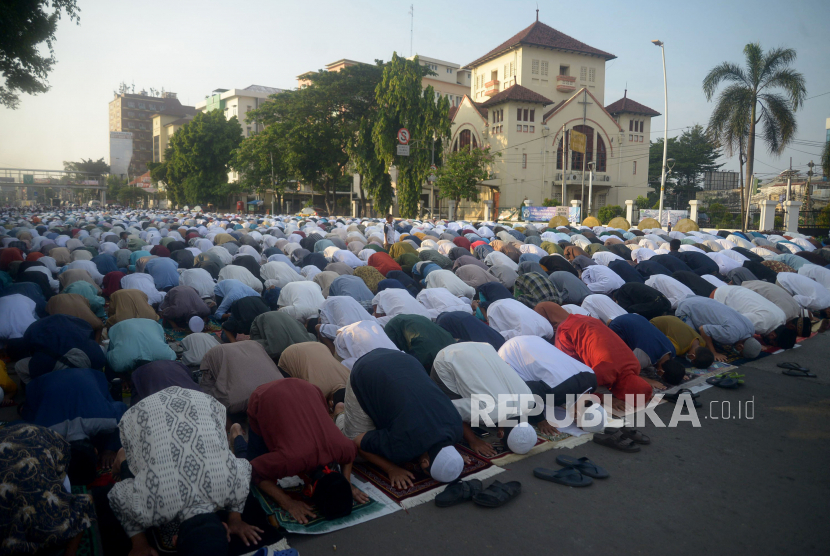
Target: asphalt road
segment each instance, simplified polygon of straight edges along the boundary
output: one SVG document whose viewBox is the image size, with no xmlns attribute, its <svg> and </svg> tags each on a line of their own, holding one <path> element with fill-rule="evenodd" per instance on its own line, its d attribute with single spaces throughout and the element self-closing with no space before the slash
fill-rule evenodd
<svg viewBox="0 0 830 556">
<path fill-rule="evenodd" d="M 711 388 L 701 393 L 700 428 L 684 422 L 677 429 L 646 427 L 653 443 L 636 454 L 625 454 L 591 443 L 569 450 L 553 450 L 515 463 L 495 480 L 523 482 L 523 494 L 501 509 L 484 509 L 470 503 L 442 510 L 429 503 L 338 532 L 317 536 L 289 535 L 289 543 L 304 556 L 394 554 L 595 554 L 620 556 L 630 554 L 792 554 L 807 555 L 825 553 L 830 542 L 830 475 L 827 464 L 830 453 L 830 347 L 827 336 L 813 338 L 800 348 L 741 367 L 747 382 L 739 391 Z M 561 453 L 589 457 L 607 469 L 612 477 L 577 490 L 533 478 L 532 469 L 539 466 L 557 468 L 555 457 Z M 795 360 L 820 376 L 814 379 L 783 376 L 776 363 Z M 665 403 L 655 411 L 667 423 L 675 406 Z M 745 403 L 754 401 L 754 415 L 747 419 Z M 736 417 L 741 403 L 741 418 Z"/>
</svg>

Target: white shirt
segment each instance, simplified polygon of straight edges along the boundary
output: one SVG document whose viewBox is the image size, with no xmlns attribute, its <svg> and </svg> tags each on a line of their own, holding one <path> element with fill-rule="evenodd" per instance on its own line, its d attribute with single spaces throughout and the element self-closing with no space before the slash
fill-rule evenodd
<svg viewBox="0 0 830 556">
<path fill-rule="evenodd" d="M 554 388 L 566 380 L 582 372 L 593 373 L 592 369 L 583 363 L 571 357 L 541 338 L 529 336 L 522 336 L 508 340 L 498 351 L 499 356 L 512 367 L 525 382 L 534 381 L 542 381 L 550 387 Z"/>
<path fill-rule="evenodd" d="M 505 266 L 514 271 L 518 271 L 518 264 L 505 254 L 498 251 L 490 252 L 485 258 L 484 261 L 486 265 L 491 267 L 496 266 Z"/>
<path fill-rule="evenodd" d="M 587 316 L 592 316 L 590 312 L 584 308 L 574 304 L 567 304 L 562 306 L 562 308 L 571 314 L 577 314 Z"/>
<path fill-rule="evenodd" d="M 153 305 L 162 301 L 166 295 L 166 292 L 161 292 L 156 289 L 154 280 L 152 276 L 148 274 L 139 273 L 124 276 L 121 280 L 121 287 L 124 289 L 134 289 L 142 291 L 147 295 L 149 304 Z"/>
<path fill-rule="evenodd" d="M 750 320 L 758 334 L 768 334 L 786 322 L 786 316 L 783 310 L 757 293 L 747 288 L 725 285 L 715 289 L 714 299 L 742 314 Z"/>
<path fill-rule="evenodd" d="M 38 319 L 36 312 L 36 305 L 34 301 L 22 294 L 13 294 L 4 297 L 0 297 L 0 340 L 6 340 L 22 338 L 27 328 Z"/>
<path fill-rule="evenodd" d="M 258 279 L 245 267 L 234 265 L 229 265 L 222 268 L 218 275 L 218 282 L 230 279 L 236 279 L 259 293 L 261 293 L 263 289 L 263 283 Z"/>
<path fill-rule="evenodd" d="M 720 274 L 726 276 L 729 271 L 742 266 L 742 264 L 720 252 L 717 253 L 711 252 L 705 254 L 718 264 Z"/>
<path fill-rule="evenodd" d="M 624 260 L 623 258 L 610 251 L 600 251 L 595 253 L 592 257 L 594 261 L 601 265 L 608 266 L 612 261 L 619 260 Z"/>
<path fill-rule="evenodd" d="M 602 321 L 607 324 L 609 320 L 612 320 L 618 316 L 628 314 L 626 310 L 621 307 L 606 295 L 600 294 L 593 294 L 588 296 L 583 300 L 582 307 L 589 315 Z"/>
<path fill-rule="evenodd" d="M 181 342 L 184 351 L 181 360 L 185 365 L 192 366 L 197 366 L 201 364 L 202 360 L 207 352 L 214 347 L 220 345 L 214 334 L 204 333 L 195 333 L 187 335 Z"/>
<path fill-rule="evenodd" d="M 376 321 L 375 317 L 367 312 L 367 310 L 357 302 L 354 298 L 346 296 L 329 296 L 320 309 L 319 323 L 321 323 L 320 334 L 330 339 L 335 339 L 339 329 L 354 323 L 364 321 Z"/>
<path fill-rule="evenodd" d="M 329 259 L 333 262 L 340 262 L 346 264 L 352 268 L 356 268 L 360 266 L 366 266 L 365 262 L 361 260 L 351 252 L 347 250 L 339 249 L 331 255 Z"/>
<path fill-rule="evenodd" d="M 816 281 L 806 276 L 790 272 L 782 272 L 777 275 L 777 279 L 776 283 L 788 291 L 801 306 L 812 311 L 819 311 L 830 307 L 830 291 Z"/>
<path fill-rule="evenodd" d="M 805 264 L 798 270 L 798 274 L 805 276 L 814 280 L 820 284 L 826 289 L 830 290 L 830 270 L 814 264 Z"/>
<path fill-rule="evenodd" d="M 489 305 L 487 312 L 487 318 L 490 326 L 500 333 L 506 339 L 524 335 L 535 336 L 540 336 L 547 339 L 552 339 L 554 332 L 551 323 L 542 316 L 515 299 L 501 299 Z"/>
<path fill-rule="evenodd" d="M 419 292 L 416 299 L 425 307 L 434 311 L 438 315 L 445 312 L 463 311 L 469 314 L 473 314 L 471 304 L 458 297 L 445 288 L 429 288 Z"/>
<path fill-rule="evenodd" d="M 271 261 L 265 264 L 260 267 L 260 277 L 265 280 L 275 280 L 277 287 L 282 288 L 292 282 L 301 282 L 306 280 L 289 265 L 284 262 Z"/>
<path fill-rule="evenodd" d="M 436 270 L 429 273 L 425 280 L 426 288 L 445 288 L 451 292 L 455 297 L 466 297 L 472 299 L 475 295 L 475 289 L 465 283 L 450 270 Z"/>
<path fill-rule="evenodd" d="M 720 253 L 723 256 L 728 257 L 732 259 L 740 265 L 744 262 L 748 260 L 748 258 L 742 254 L 736 251 L 729 249 L 731 250 L 725 250 Z"/>
<path fill-rule="evenodd" d="M 649 248 L 644 247 L 640 247 L 632 251 L 632 258 L 637 262 L 641 262 L 647 260 L 656 255 L 655 251 Z"/>
<path fill-rule="evenodd" d="M 204 269 L 198 268 L 184 270 L 179 277 L 180 285 L 192 286 L 199 294 L 202 299 L 213 298 L 215 284 L 209 272 Z"/>
<path fill-rule="evenodd" d="M 364 355 L 375 349 L 382 348 L 394 350 L 399 350 L 377 322 L 372 320 L 357 322 L 339 329 L 334 342 L 336 353 L 343 360 L 342 364 L 351 370 L 355 362 Z"/>
<path fill-rule="evenodd" d="M 397 288 L 380 291 L 372 300 L 372 304 L 377 306 L 376 312 L 381 315 L 385 315 L 377 318 L 378 322 L 383 326 L 395 316 L 402 314 L 415 314 L 420 315 L 432 320 L 437 317 L 437 312 L 433 310 L 428 309 L 418 301 L 406 290 Z"/>
<path fill-rule="evenodd" d="M 645 284 L 661 292 L 670 301 L 672 309 L 676 309 L 678 304 L 685 299 L 696 295 L 688 286 L 669 276 L 657 274 L 652 276 L 644 282 Z"/>
<path fill-rule="evenodd" d="M 593 293 L 610 293 L 622 287 L 625 283 L 622 278 L 608 267 L 600 265 L 593 265 L 585 268 L 582 273 L 581 279 Z"/>
<path fill-rule="evenodd" d="M 757 293 L 772 303 L 783 311 L 787 322 L 788 322 L 803 315 L 803 309 L 795 300 L 790 293 L 780 286 L 763 281 L 757 280 L 751 281 L 742 281 L 741 286 Z"/>
<path fill-rule="evenodd" d="M 499 422 L 499 396 L 506 395 L 531 396 L 531 391 L 516 371 L 504 361 L 489 343 L 463 342 L 448 346 L 438 353 L 433 364 L 433 369 L 438 377 L 448 389 L 462 397 L 452 401 L 464 422 L 471 423 L 472 395 L 489 395 L 497 402 L 489 414 L 494 424 Z M 508 405 L 503 399 L 504 407 L 501 411 L 506 419 L 512 419 L 531 412 L 531 407 L 525 407 L 525 411 L 520 414 L 518 399 Z M 484 408 L 483 402 L 479 402 L 480 408 Z"/>
<path fill-rule="evenodd" d="M 325 300 L 322 294 L 321 287 L 316 283 L 308 281 L 292 282 L 282 288 L 278 300 L 279 311 L 287 313 L 302 323 L 304 323 L 311 318 L 317 317 L 319 309 L 323 304 Z"/>
</svg>

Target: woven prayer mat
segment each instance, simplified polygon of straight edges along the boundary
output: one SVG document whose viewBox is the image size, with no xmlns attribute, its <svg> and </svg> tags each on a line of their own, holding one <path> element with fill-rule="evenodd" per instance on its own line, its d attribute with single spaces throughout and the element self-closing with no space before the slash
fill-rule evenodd
<svg viewBox="0 0 830 556">
<path fill-rule="evenodd" d="M 405 509 L 411 508 L 432 500 L 447 486 L 433 479 L 418 466 L 411 462 L 403 466 L 415 476 L 412 487 L 404 490 L 399 490 L 392 486 L 387 474 L 379 468 L 368 462 L 355 462 L 353 470 L 360 478 L 370 483 L 385 495 Z M 482 480 L 500 473 L 504 471 L 501 467 L 495 466 L 487 460 L 461 447 L 465 454 L 469 456 L 470 462 L 466 464 L 459 478 L 464 479 L 477 479 Z"/>
<path fill-rule="evenodd" d="M 517 454 L 509 450 L 502 440 L 491 434 L 496 439 L 489 443 L 498 454 L 490 458 L 476 454 L 464 441 L 458 445 L 467 453 L 474 455 L 497 466 L 501 467 L 553 449 L 562 449 L 575 447 L 590 441 L 593 435 L 589 433 L 578 436 L 559 431 L 553 435 L 544 435 L 536 428 L 537 438 L 537 444 L 526 454 Z"/>
<path fill-rule="evenodd" d="M 353 476 L 352 481 L 355 486 L 370 497 L 368 502 L 360 504 L 354 502 L 351 515 L 329 521 L 319 516 L 305 524 L 299 524 L 288 512 L 284 510 L 269 496 L 256 487 L 252 486 L 252 493 L 268 517 L 269 522 L 275 527 L 283 529 L 288 532 L 303 534 L 322 534 L 353 526 L 401 510 L 400 506 L 389 500 L 371 484 L 365 483 Z M 306 502 L 317 513 L 310 499 L 303 495 L 303 486 L 297 477 L 295 481 L 290 481 L 294 486 L 284 486 L 286 482 L 281 480 L 281 488 L 294 499 Z"/>
</svg>

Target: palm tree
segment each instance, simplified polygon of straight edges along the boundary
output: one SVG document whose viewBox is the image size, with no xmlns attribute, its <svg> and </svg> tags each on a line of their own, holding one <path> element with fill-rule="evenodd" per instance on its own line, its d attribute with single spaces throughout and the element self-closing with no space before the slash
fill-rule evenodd
<svg viewBox="0 0 830 556">
<path fill-rule="evenodd" d="M 745 129 L 746 167 L 746 184 L 751 187 L 754 168 L 756 125 L 761 124 L 761 135 L 771 155 L 780 155 L 788 144 L 794 139 L 797 128 L 795 113 L 806 98 L 805 76 L 790 67 L 797 57 L 794 49 L 776 48 L 765 53 L 758 42 L 745 45 L 746 68 L 726 61 L 712 69 L 703 81 L 703 90 L 709 102 L 722 82 L 731 83 L 720 93 L 707 130 L 711 136 L 727 142 L 723 145 L 728 149 L 729 141 L 736 141 L 738 145 Z"/>
</svg>

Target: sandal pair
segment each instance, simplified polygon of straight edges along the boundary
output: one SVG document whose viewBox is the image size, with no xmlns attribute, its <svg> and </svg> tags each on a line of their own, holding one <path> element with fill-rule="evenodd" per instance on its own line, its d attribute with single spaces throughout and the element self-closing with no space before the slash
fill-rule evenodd
<svg viewBox="0 0 830 556">
<path fill-rule="evenodd" d="M 698 393 L 693 393 L 690 389 L 686 388 L 682 388 L 674 393 L 664 395 L 663 399 L 669 402 L 677 404 L 681 396 L 689 396 L 691 399 L 695 408 L 702 408 L 702 403 L 698 401 L 699 395 Z"/>
<path fill-rule="evenodd" d="M 618 429 L 610 428 L 605 428 L 605 434 L 595 433 L 593 439 L 595 443 L 627 453 L 635 453 L 640 451 L 640 445 L 646 445 L 650 444 L 650 438 L 639 431 L 628 427 L 623 427 Z"/>
<path fill-rule="evenodd" d="M 477 479 L 466 481 L 458 480 L 448 485 L 434 500 L 437 507 L 451 507 L 470 500 L 480 506 L 494 508 L 503 506 L 521 493 L 521 482 L 515 481 L 504 483 L 495 480 L 491 485 L 484 489 L 481 481 Z"/>
<path fill-rule="evenodd" d="M 780 363 L 776 366 L 787 369 L 781 373 L 790 376 L 801 377 L 816 378 L 817 374 L 811 373 L 809 369 L 792 362 L 786 362 L 784 363 Z"/>
<path fill-rule="evenodd" d="M 604 479 L 610 476 L 607 471 L 593 462 L 588 457 L 583 457 L 578 459 L 565 455 L 561 455 L 556 458 L 556 463 L 564 467 L 556 471 L 540 467 L 533 470 L 534 476 L 543 480 L 573 487 L 584 487 L 593 484 L 593 479 Z"/>
</svg>

